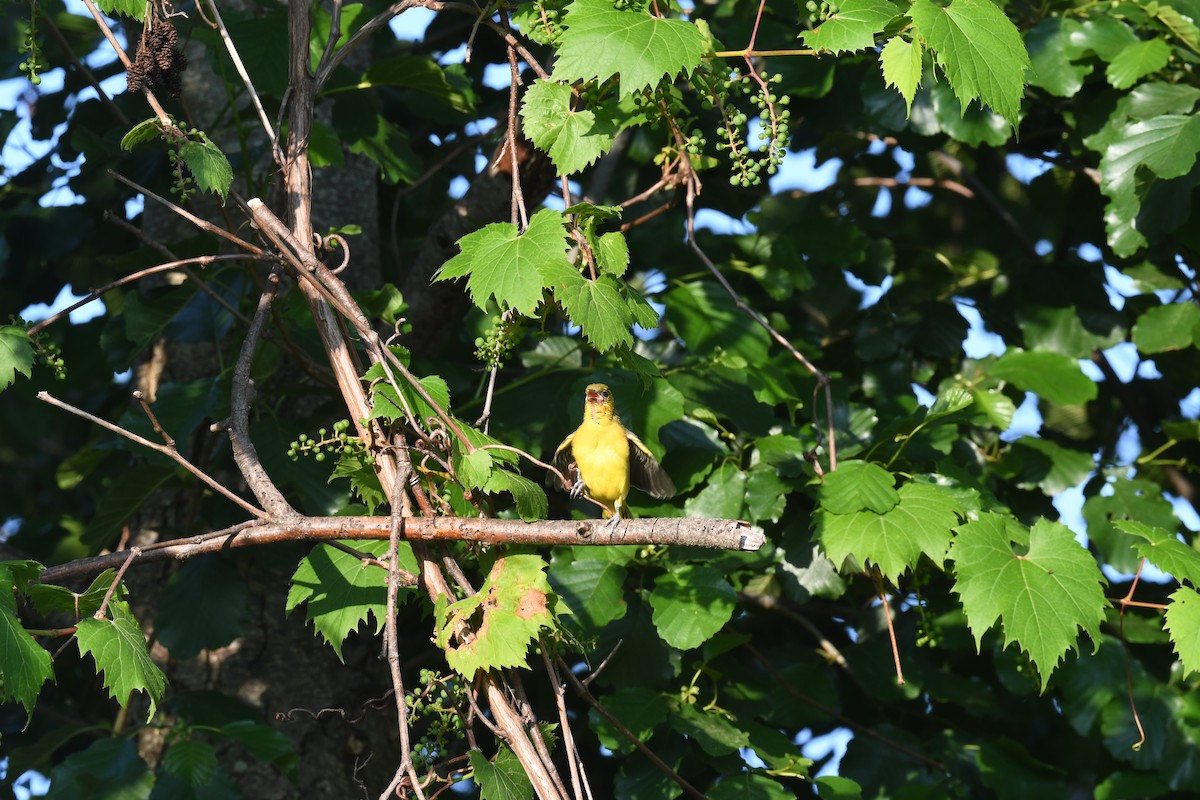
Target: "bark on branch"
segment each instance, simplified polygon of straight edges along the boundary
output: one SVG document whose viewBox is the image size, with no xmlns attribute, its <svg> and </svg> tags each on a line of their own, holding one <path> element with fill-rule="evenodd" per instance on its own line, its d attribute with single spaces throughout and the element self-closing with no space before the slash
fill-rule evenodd
<svg viewBox="0 0 1200 800">
<path fill-rule="evenodd" d="M 519 520 L 449 517 L 410 517 L 401 519 L 401 537 L 411 541 L 470 541 L 488 544 L 536 545 L 681 545 L 745 551 L 759 550 L 765 540 L 762 529 L 741 521 L 699 518 L 659 518 L 624 520 L 611 531 L 603 520 L 556 520 L 527 523 Z M 138 563 L 169 559 L 182 561 L 198 555 L 236 548 L 289 541 L 360 540 L 389 539 L 391 517 L 299 517 L 268 523 L 250 521 L 226 530 L 156 543 L 142 548 Z M 41 574 L 42 583 L 55 583 L 91 575 L 122 565 L 129 556 L 124 550 L 50 567 Z"/>
</svg>

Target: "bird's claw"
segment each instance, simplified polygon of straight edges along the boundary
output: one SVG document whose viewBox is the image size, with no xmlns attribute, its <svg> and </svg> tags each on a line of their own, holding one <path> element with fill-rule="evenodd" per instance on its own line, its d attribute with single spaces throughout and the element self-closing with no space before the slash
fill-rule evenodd
<svg viewBox="0 0 1200 800">
<path fill-rule="evenodd" d="M 585 485 L 581 477 L 573 485 L 570 490 L 570 496 L 573 498 L 578 498 L 582 495 L 585 488 Z"/>
<path fill-rule="evenodd" d="M 614 515 L 604 524 L 604 531 L 607 533 L 612 534 L 615 530 L 620 521 L 620 516 Z"/>
</svg>

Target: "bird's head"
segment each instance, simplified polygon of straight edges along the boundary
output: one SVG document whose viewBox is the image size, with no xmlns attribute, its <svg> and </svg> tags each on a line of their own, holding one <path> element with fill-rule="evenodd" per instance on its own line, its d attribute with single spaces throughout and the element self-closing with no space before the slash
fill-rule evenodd
<svg viewBox="0 0 1200 800">
<path fill-rule="evenodd" d="M 604 384 L 589 384 L 585 390 L 585 408 L 587 415 L 593 418 L 611 416 L 614 410 L 614 401 L 609 387 Z"/>
</svg>

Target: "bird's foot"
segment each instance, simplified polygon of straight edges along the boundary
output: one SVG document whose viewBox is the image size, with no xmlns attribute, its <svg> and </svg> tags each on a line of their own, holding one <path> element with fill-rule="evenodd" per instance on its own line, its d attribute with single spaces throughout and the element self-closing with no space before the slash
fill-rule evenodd
<svg viewBox="0 0 1200 800">
<path fill-rule="evenodd" d="M 573 498 L 577 498 L 581 496 L 586 488 L 582 479 L 580 477 L 570 489 L 570 496 Z"/>
<path fill-rule="evenodd" d="M 605 532 L 611 534 L 614 532 L 621 519 L 619 515 L 614 515 L 608 519 L 604 526 Z"/>
</svg>

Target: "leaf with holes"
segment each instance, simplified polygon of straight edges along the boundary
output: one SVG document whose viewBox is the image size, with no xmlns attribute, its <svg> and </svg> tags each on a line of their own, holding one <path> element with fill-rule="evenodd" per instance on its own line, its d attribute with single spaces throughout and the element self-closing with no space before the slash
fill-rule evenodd
<svg viewBox="0 0 1200 800">
<path fill-rule="evenodd" d="M 529 645 L 536 641 L 542 630 L 553 627 L 553 595 L 545 574 L 546 563 L 538 555 L 515 555 L 497 559 L 480 589 L 475 595 L 448 605 L 441 600 L 435 609 L 437 628 L 436 644 L 445 650 L 447 661 L 451 668 L 468 679 L 473 678 L 476 671 L 525 666 Z"/>
</svg>

